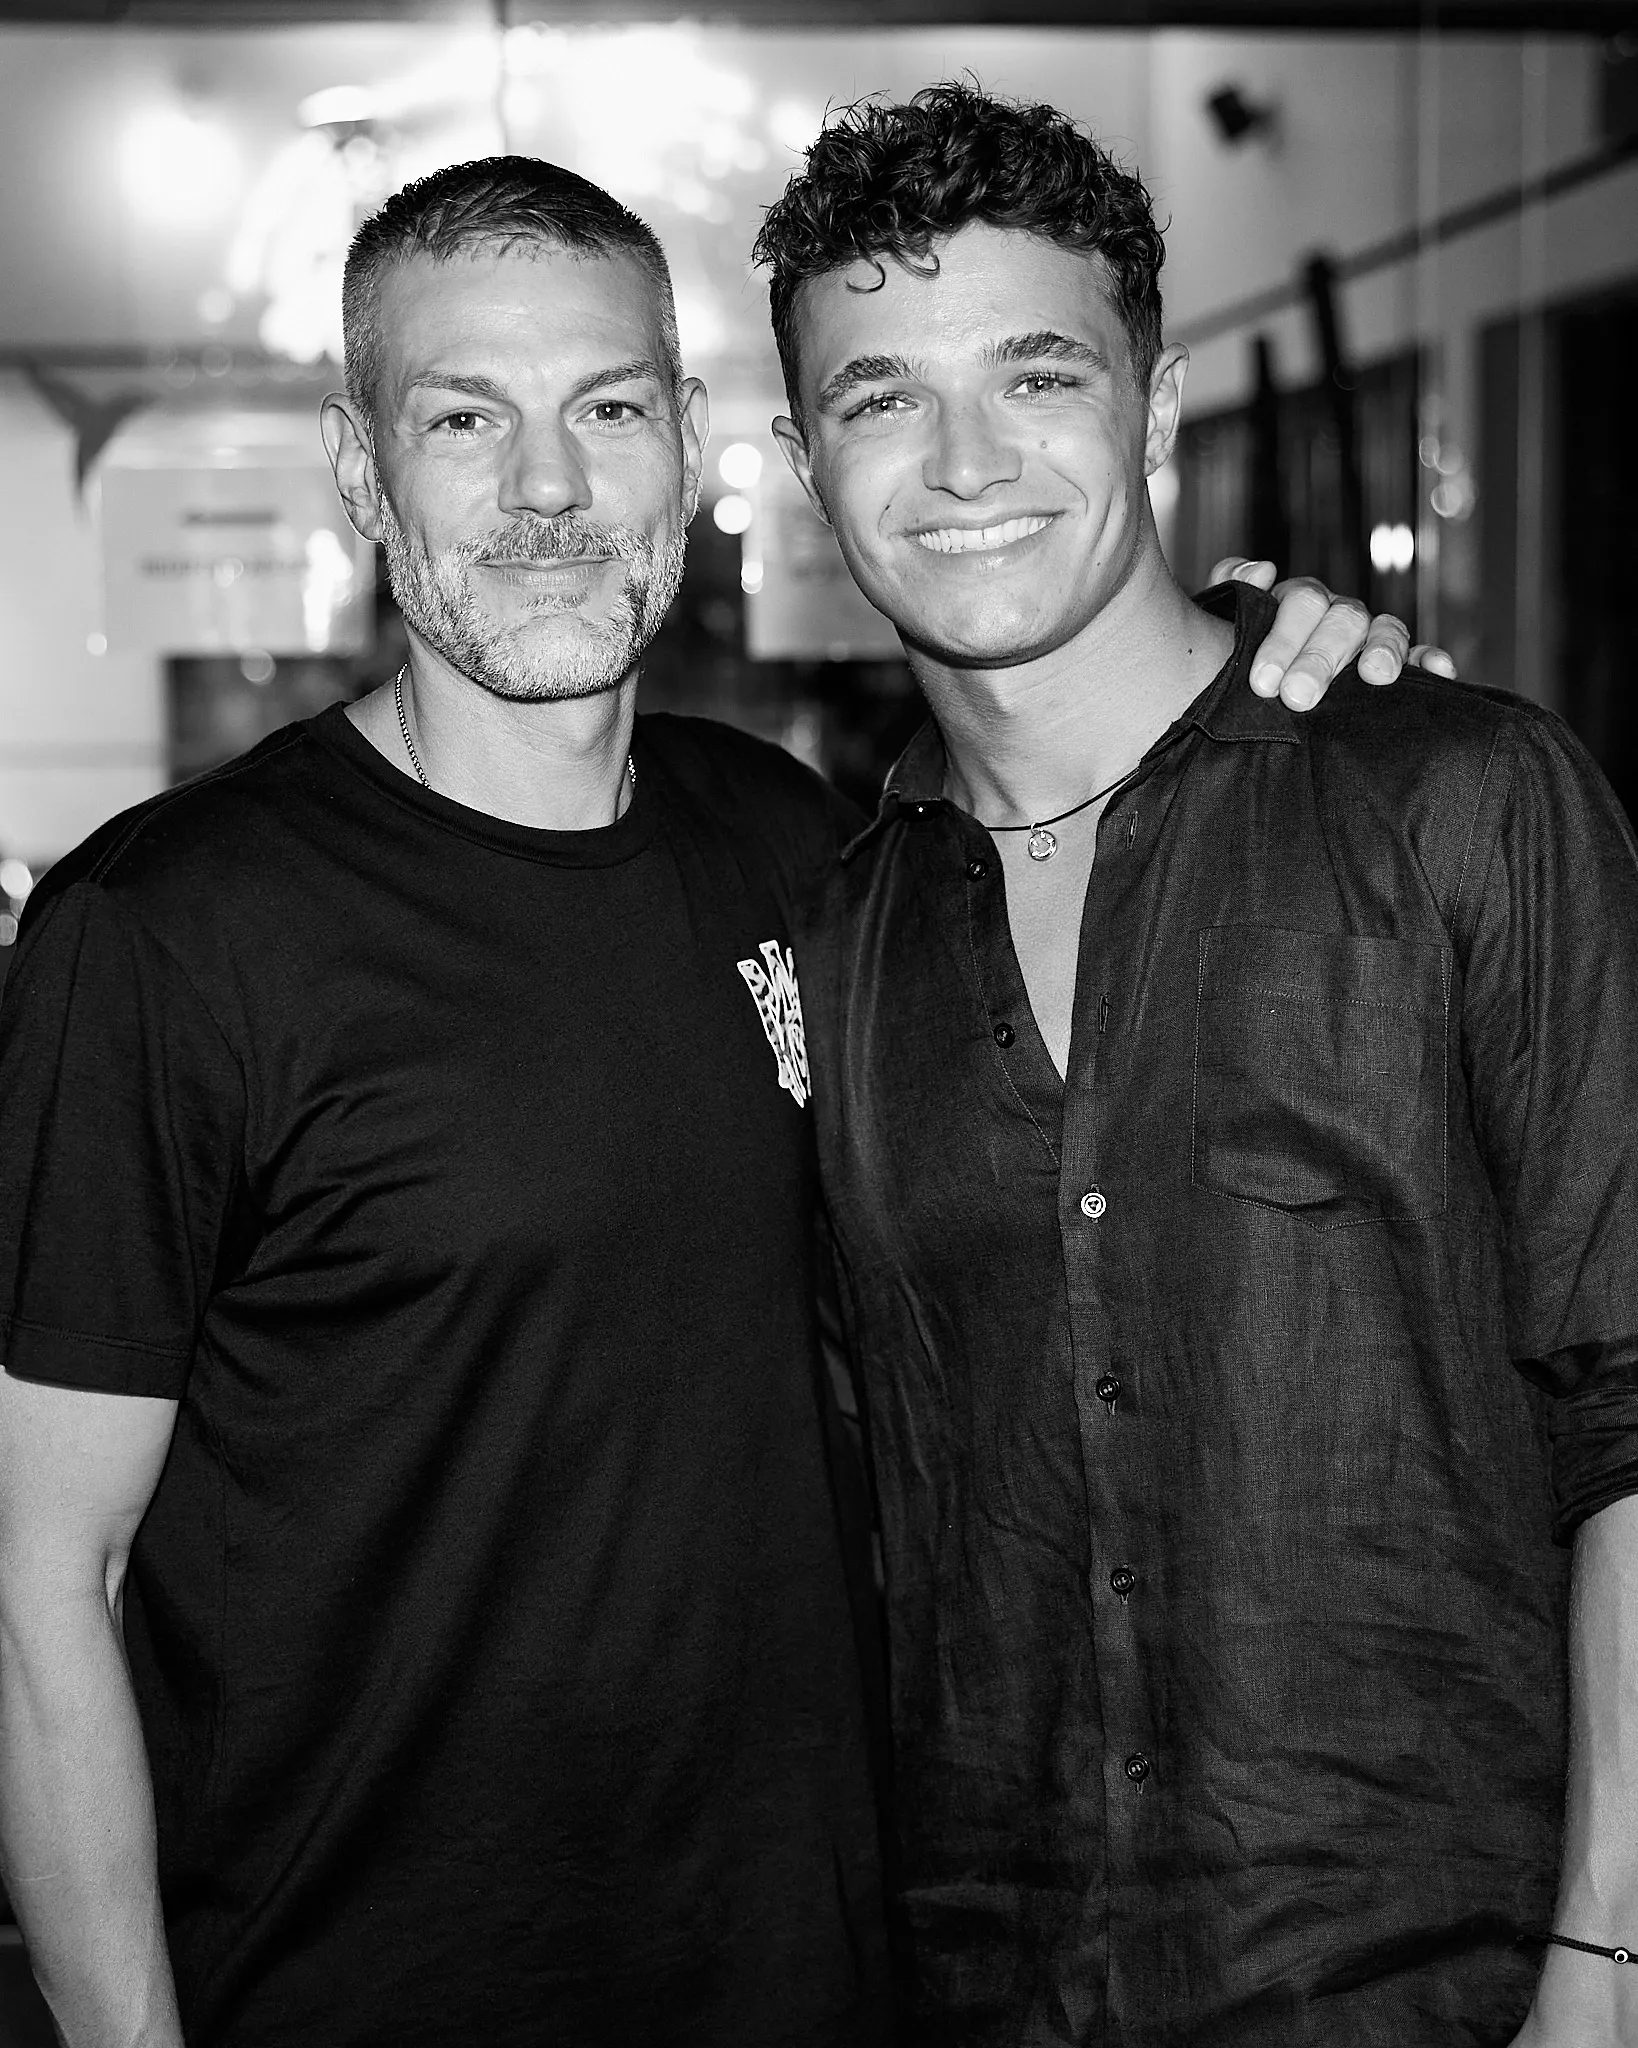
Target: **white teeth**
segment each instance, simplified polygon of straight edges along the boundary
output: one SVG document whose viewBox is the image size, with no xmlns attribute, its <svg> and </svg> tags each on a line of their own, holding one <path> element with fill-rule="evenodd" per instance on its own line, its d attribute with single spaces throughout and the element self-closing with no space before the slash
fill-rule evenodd
<svg viewBox="0 0 1638 2048">
<path fill-rule="evenodd" d="M 1028 516 L 981 529 L 949 528 L 921 531 L 914 535 L 916 542 L 930 551 L 948 553 L 988 550 L 1004 546 L 1042 530 L 1050 523 L 1045 516 Z"/>
</svg>

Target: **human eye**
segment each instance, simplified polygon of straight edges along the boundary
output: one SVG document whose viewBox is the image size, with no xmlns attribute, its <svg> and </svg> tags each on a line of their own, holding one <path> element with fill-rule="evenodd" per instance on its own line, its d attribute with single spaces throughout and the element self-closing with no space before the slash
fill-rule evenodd
<svg viewBox="0 0 1638 2048">
<path fill-rule="evenodd" d="M 1028 371 L 1016 380 L 1013 389 L 1028 397 L 1040 397 L 1049 396 L 1079 388 L 1080 380 L 1058 369 L 1041 368 Z"/>
<path fill-rule="evenodd" d="M 855 401 L 843 414 L 844 421 L 879 420 L 897 416 L 908 410 L 911 402 L 907 394 L 889 390 L 869 393 Z"/>
<path fill-rule="evenodd" d="M 473 438 L 482 428 L 486 417 L 474 408 L 458 408 L 441 415 L 432 422 L 433 430 L 449 438 L 462 439 Z"/>
<path fill-rule="evenodd" d="M 647 417 L 647 408 L 634 399 L 620 398 L 604 398 L 596 401 L 590 409 L 590 419 L 599 426 L 614 427 L 624 426 Z"/>
</svg>

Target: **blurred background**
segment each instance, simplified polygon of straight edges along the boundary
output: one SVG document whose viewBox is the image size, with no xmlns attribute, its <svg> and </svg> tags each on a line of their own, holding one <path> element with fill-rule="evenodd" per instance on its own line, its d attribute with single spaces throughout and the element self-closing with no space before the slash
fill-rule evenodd
<svg viewBox="0 0 1638 2048">
<path fill-rule="evenodd" d="M 339 516 L 316 430 L 316 400 L 337 378 L 340 267 L 353 225 L 388 190 L 443 163 L 507 148 L 556 158 L 602 183 L 655 223 L 674 262 L 686 360 L 711 386 L 716 434 L 683 597 L 647 667 L 646 702 L 712 712 L 768 733 L 867 795 L 916 713 L 891 634 L 848 586 L 833 544 L 788 484 L 767 428 L 782 406 L 762 284 L 746 260 L 758 219 L 833 104 L 955 75 L 1069 108 L 1144 175 L 1169 226 L 1168 335 L 1192 346 L 1187 426 L 1153 499 L 1175 568 L 1192 585 L 1228 550 L 1269 555 L 1394 610 L 1454 651 L 1465 675 L 1517 689 L 1561 709 L 1638 808 L 1638 734 L 1631 682 L 1638 630 L 1638 431 L 1638 20 L 1612 0 L 1244 0 L 714 0 L 709 18 L 673 19 L 663 1 L 374 5 L 368 0 L 0 0 L 0 964 L 32 879 L 108 815 L 395 669 L 403 634 L 371 559 Z"/>
<path fill-rule="evenodd" d="M 704 18 L 676 19 L 663 0 L 378 4 L 366 0 L 0 0 L 0 975 L 28 892 L 49 863 L 109 816 L 396 669 L 403 631 L 371 557 L 339 515 L 316 429 L 317 399 L 338 380 L 340 267 L 355 223 L 390 189 L 441 164 L 501 150 L 541 153 L 598 180 L 654 223 L 673 257 L 686 362 L 711 385 L 716 434 L 683 595 L 646 667 L 645 703 L 710 712 L 769 734 L 867 798 L 918 712 L 891 634 L 849 586 L 832 542 L 788 483 L 767 428 L 782 404 L 762 285 L 746 259 L 761 214 L 834 104 L 958 75 L 1070 109 L 1145 176 L 1169 225 L 1168 333 L 1192 348 L 1187 426 L 1152 496 L 1173 567 L 1196 587 L 1223 552 L 1264 554 L 1395 611 L 1454 652 L 1465 676 L 1523 691 L 1566 715 L 1638 815 L 1638 9 L 1605 0 L 714 0 Z M 0 2048 L 51 2041 L 12 1930 L 0 1928 Z"/>
</svg>

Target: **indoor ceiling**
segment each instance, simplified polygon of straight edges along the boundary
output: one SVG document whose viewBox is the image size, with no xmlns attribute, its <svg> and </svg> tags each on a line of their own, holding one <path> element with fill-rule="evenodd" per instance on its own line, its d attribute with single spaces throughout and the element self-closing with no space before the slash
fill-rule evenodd
<svg viewBox="0 0 1638 2048">
<path fill-rule="evenodd" d="M 540 20 L 579 24 L 688 18 L 759 27 L 833 27 L 854 21 L 879 27 L 966 23 L 1136 28 L 1166 25 L 1400 31 L 1408 29 L 1616 34 L 1638 30 L 1638 0 L 693 0 L 693 5 L 664 0 L 0 0 L 0 21 L 195 29 L 372 21 Z"/>
</svg>

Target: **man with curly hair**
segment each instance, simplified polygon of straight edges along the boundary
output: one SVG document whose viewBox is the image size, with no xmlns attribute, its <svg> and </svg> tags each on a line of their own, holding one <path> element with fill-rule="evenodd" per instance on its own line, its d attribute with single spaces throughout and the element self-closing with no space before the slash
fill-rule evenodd
<svg viewBox="0 0 1638 2048">
<path fill-rule="evenodd" d="M 900 1861 L 916 2040 L 940 2044 L 1380 2048 L 1638 2042 L 1638 1732 L 1638 859 L 1613 795 L 1559 722 L 1527 703 L 1418 673 L 1373 709 L 1349 671 L 1310 720 L 1246 688 L 1268 607 L 1246 587 L 1192 602 L 1167 571 L 1145 489 L 1176 439 L 1186 351 L 1162 345 L 1159 236 L 1145 189 L 1062 114 L 950 85 L 842 113 L 818 138 L 760 235 L 791 411 L 776 431 L 862 590 L 895 624 L 932 712 L 798 937 L 826 1189 L 865 1395 L 885 1555 Z"/>
</svg>

